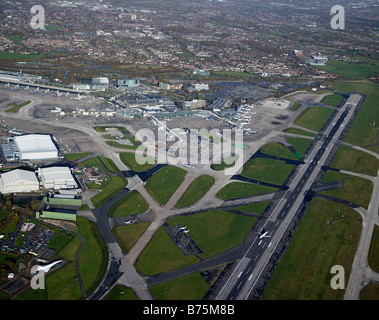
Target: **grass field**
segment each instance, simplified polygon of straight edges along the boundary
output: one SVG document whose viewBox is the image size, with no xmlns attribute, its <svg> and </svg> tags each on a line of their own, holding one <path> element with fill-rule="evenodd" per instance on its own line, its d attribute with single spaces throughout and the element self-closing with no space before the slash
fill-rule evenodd
<svg viewBox="0 0 379 320">
<path fill-rule="evenodd" d="M 169 272 L 195 263 L 200 260 L 193 255 L 185 256 L 168 235 L 163 228 L 160 228 L 154 235 L 153 237 L 141 253 L 135 265 L 136 269 L 142 274 L 148 275 L 152 275 L 164 272 Z"/>
<path fill-rule="evenodd" d="M 68 160 L 75 161 L 79 160 L 79 159 L 91 154 L 91 152 L 82 152 L 84 153 L 79 153 L 65 154 L 65 158 Z"/>
<path fill-rule="evenodd" d="M 331 165 L 331 167 L 363 174 L 371 175 L 376 177 L 378 173 L 379 167 L 379 160 L 373 156 L 362 151 L 358 150 L 345 146 L 341 145 Z"/>
<path fill-rule="evenodd" d="M 364 147 L 373 151 L 379 152 L 379 146 L 369 146 L 376 144 L 376 140 L 377 130 L 379 126 L 379 84 L 375 84 L 371 82 L 360 81 L 358 82 L 350 81 L 352 82 L 346 82 L 330 83 L 338 92 L 345 93 L 355 92 L 367 95 L 365 100 L 356 118 L 346 136 L 344 140 L 352 144 Z"/>
<path fill-rule="evenodd" d="M 306 136 L 312 137 L 316 137 L 316 135 L 314 133 L 303 130 L 296 128 L 288 128 L 284 130 L 283 131 L 283 132 L 296 134 Z"/>
<path fill-rule="evenodd" d="M 36 60 L 42 55 L 38 54 L 26 54 L 10 53 L 0 52 L 0 60 L 25 60 L 23 61 L 30 60 Z"/>
<path fill-rule="evenodd" d="M 283 158 L 296 160 L 297 158 L 294 153 L 291 152 L 288 148 L 283 145 L 279 143 L 269 143 L 265 145 L 259 150 L 263 153 L 277 157 L 281 157 Z"/>
<path fill-rule="evenodd" d="M 121 173 L 121 172 L 111 159 L 106 158 L 106 157 L 101 156 L 99 157 L 95 157 L 90 159 L 83 162 L 83 164 L 79 164 L 78 167 L 91 166 L 100 167 L 104 173 L 109 174 L 117 174 Z"/>
<path fill-rule="evenodd" d="M 108 259 L 108 251 L 105 243 L 97 228 L 96 223 L 93 222 L 81 217 L 77 217 L 78 233 L 84 238 L 84 242 L 79 261 L 79 265 L 80 273 L 86 289 L 87 294 L 92 293 L 100 282 L 106 270 Z"/>
<path fill-rule="evenodd" d="M 132 288 L 126 287 L 119 285 L 114 286 L 109 292 L 103 299 L 104 300 L 130 300 L 138 300 L 138 298 Z"/>
<path fill-rule="evenodd" d="M 259 194 L 274 192 L 278 190 L 277 188 L 274 188 L 251 183 L 231 182 L 218 191 L 216 195 L 219 199 L 226 200 L 235 199 L 247 197 Z"/>
<path fill-rule="evenodd" d="M 238 158 L 238 156 L 236 156 L 227 159 L 228 163 L 226 163 L 225 160 L 221 161 L 221 163 L 217 164 L 215 163 L 211 165 L 211 169 L 215 170 L 216 171 L 221 171 L 226 169 L 227 168 L 233 167 L 235 164 L 235 162 Z M 230 163 L 228 162 L 232 161 L 232 163 Z"/>
<path fill-rule="evenodd" d="M 148 170 L 155 166 L 156 163 L 154 158 L 149 157 L 147 158 L 148 162 L 153 161 L 155 162 L 152 164 L 147 163 L 142 165 L 137 162 L 135 157 L 137 156 L 133 153 L 127 152 L 121 152 L 120 154 L 120 158 L 122 162 L 132 170 L 136 172 L 143 172 Z"/>
<path fill-rule="evenodd" d="M 335 197 L 355 203 L 367 209 L 370 201 L 373 188 L 372 182 L 366 179 L 337 172 L 328 170 L 322 182 L 325 183 L 335 181 L 345 181 L 344 187 L 342 188 L 320 192 L 322 194 L 323 194 Z"/>
<path fill-rule="evenodd" d="M 334 111 L 333 109 L 321 107 L 310 107 L 306 109 L 296 118 L 297 119 L 293 122 L 297 125 L 314 131 L 319 132 L 323 127 L 326 122 L 330 117 Z"/>
<path fill-rule="evenodd" d="M 189 206 L 193 204 L 206 194 L 206 193 L 213 185 L 215 181 L 214 177 L 207 175 L 201 175 L 194 180 L 184 193 L 175 206 L 176 207 L 184 207 Z"/>
<path fill-rule="evenodd" d="M 27 105 L 32 102 L 29 100 L 14 106 L 4 111 L 7 112 L 12 113 L 16 113 L 23 107 Z"/>
<path fill-rule="evenodd" d="M 286 164 L 284 161 L 271 159 L 261 158 L 253 158 L 245 164 L 243 169 L 241 173 L 241 176 L 252 179 L 274 184 L 278 185 L 282 185 L 285 181 L 295 166 L 294 165 Z"/>
<path fill-rule="evenodd" d="M 129 251 L 143 234 L 150 224 L 150 222 L 145 222 L 143 223 L 139 223 L 130 225 L 120 226 L 116 227 L 112 229 L 112 233 L 123 252 L 126 255 Z"/>
<path fill-rule="evenodd" d="M 91 201 L 96 208 L 100 208 L 108 199 L 116 194 L 124 188 L 127 184 L 127 180 L 123 177 L 122 177 L 114 176 L 116 177 L 111 177 L 111 179 L 107 185 L 106 183 L 106 185 L 102 191 L 91 198 Z"/>
<path fill-rule="evenodd" d="M 195 272 L 185 276 L 179 277 L 163 283 L 157 285 L 150 288 L 151 292 L 155 300 L 201 300 L 208 291 L 209 287 L 205 280 L 204 280 L 199 273 Z"/>
<path fill-rule="evenodd" d="M 248 216 L 217 210 L 219 211 L 210 211 L 184 216 L 180 216 L 167 221 L 167 224 L 172 225 L 185 225 L 189 229 L 189 233 L 193 240 L 199 245 L 203 252 L 200 256 L 204 258 L 218 254 L 231 248 L 243 241 L 247 234 L 257 221 L 257 219 Z"/>
<path fill-rule="evenodd" d="M 163 205 L 167 203 L 170 198 L 183 181 L 187 172 L 183 169 L 173 166 L 165 166 L 148 179 L 145 185 L 146 188 L 150 193 L 159 203 Z"/>
<path fill-rule="evenodd" d="M 262 202 L 250 204 L 242 206 L 236 207 L 234 209 L 256 214 L 262 214 L 266 208 L 267 208 L 270 203 L 270 201 L 264 201 L 266 202 Z"/>
<path fill-rule="evenodd" d="M 331 266 L 340 265 L 344 267 L 346 276 L 349 275 L 361 232 L 360 216 L 356 211 L 341 204 L 318 198 L 314 198 L 311 203 L 281 260 L 263 295 L 261 300 L 343 300 L 344 290 L 333 290 L 329 284 L 333 276 L 330 272 Z M 330 225 L 327 221 L 340 218 L 343 213 L 346 218 L 334 221 Z"/>
<path fill-rule="evenodd" d="M 147 211 L 149 209 L 149 205 L 147 203 L 137 190 L 133 190 L 121 199 L 116 203 L 114 205 L 109 212 L 108 216 L 113 218 L 118 217 L 130 215 L 140 214 Z"/>
<path fill-rule="evenodd" d="M 360 294 L 360 300 L 372 300 L 370 301 L 378 300 L 379 294 L 379 284 L 373 283 L 369 283 L 371 284 L 367 284 L 362 290 Z"/>
<path fill-rule="evenodd" d="M 371 242 L 371 243 L 369 251 L 369 256 L 368 258 L 370 267 L 376 272 L 379 272 L 379 226 L 375 224 Z"/>
<path fill-rule="evenodd" d="M 290 111 L 297 111 L 302 105 L 302 104 L 298 102 L 294 102 L 293 106 L 290 108 Z"/>
<path fill-rule="evenodd" d="M 331 94 L 333 95 L 328 95 L 324 97 L 321 101 L 321 103 L 323 103 L 329 105 L 333 107 L 338 107 L 341 102 L 343 99 L 344 98 L 340 95 L 336 94 Z"/>
<path fill-rule="evenodd" d="M 354 79 L 366 79 L 371 76 L 379 75 L 379 62 L 371 59 L 367 59 L 367 60 L 359 62 L 353 62 L 330 60 L 328 61 L 327 66 L 320 66 L 317 68 L 336 74 L 340 75 L 347 78 Z"/>
<path fill-rule="evenodd" d="M 312 142 L 314 141 L 306 138 L 288 137 L 285 139 L 302 155 L 304 155 L 307 150 Z"/>
</svg>

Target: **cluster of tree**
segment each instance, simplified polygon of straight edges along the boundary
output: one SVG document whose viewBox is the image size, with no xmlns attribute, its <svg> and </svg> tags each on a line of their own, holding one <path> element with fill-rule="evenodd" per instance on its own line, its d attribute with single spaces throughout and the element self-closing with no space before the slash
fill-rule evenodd
<svg viewBox="0 0 379 320">
<path fill-rule="evenodd" d="M 4 233 L 4 232 L 13 222 L 17 220 L 19 216 L 17 212 L 16 211 L 12 211 L 8 216 L 8 217 L 1 222 L 0 223 L 0 233 Z"/>
<path fill-rule="evenodd" d="M 0 266 L 0 275 L 7 275 L 11 272 L 12 272 L 16 264 L 16 261 L 14 259 L 10 258 L 6 258 Z"/>
</svg>

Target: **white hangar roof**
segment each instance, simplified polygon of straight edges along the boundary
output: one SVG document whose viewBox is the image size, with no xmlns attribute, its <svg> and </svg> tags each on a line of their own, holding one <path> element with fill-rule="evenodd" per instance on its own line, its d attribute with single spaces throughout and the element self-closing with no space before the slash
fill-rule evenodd
<svg viewBox="0 0 379 320">
<path fill-rule="evenodd" d="M 25 153 L 30 152 L 55 152 L 58 150 L 57 149 L 49 135 L 37 134 L 29 134 L 31 135 L 26 135 L 14 137 L 14 141 L 18 148 L 18 151 L 21 152 Z"/>
<path fill-rule="evenodd" d="M 39 182 L 34 172 L 20 169 L 17 169 L 1 174 L 0 179 L 0 191 L 4 193 L 17 192 L 28 192 L 35 191 L 39 190 Z"/>
<path fill-rule="evenodd" d="M 56 167 L 40 168 L 38 170 L 38 174 L 41 179 L 41 181 L 46 188 L 57 188 L 55 189 L 64 188 L 78 188 L 77 184 L 71 172 L 70 168 L 66 167 L 58 167 L 54 166 Z"/>
</svg>

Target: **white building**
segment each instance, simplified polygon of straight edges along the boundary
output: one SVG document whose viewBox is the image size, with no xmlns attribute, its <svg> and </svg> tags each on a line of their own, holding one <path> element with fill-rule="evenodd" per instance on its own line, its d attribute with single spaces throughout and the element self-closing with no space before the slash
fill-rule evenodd
<svg viewBox="0 0 379 320">
<path fill-rule="evenodd" d="M 2 148 L 4 155 L 7 160 L 36 160 L 51 159 L 55 159 L 59 157 L 58 150 L 54 143 L 49 135 L 37 134 L 31 134 L 29 135 L 25 135 L 9 138 L 7 140 L 7 144 L 3 144 Z"/>
<path fill-rule="evenodd" d="M 188 88 L 190 92 L 191 91 L 196 91 L 209 90 L 209 85 L 207 84 L 201 83 L 198 83 L 194 84 L 190 84 Z"/>
<path fill-rule="evenodd" d="M 71 172 L 70 168 L 66 167 L 50 167 L 46 168 L 38 168 L 38 177 L 40 180 L 42 185 L 47 189 L 54 189 L 54 190 L 78 188 L 78 186 Z"/>
<path fill-rule="evenodd" d="M 14 193 L 21 192 L 33 192 L 39 190 L 39 182 L 34 172 L 20 169 L 17 169 L 4 173 L 0 175 L 0 192 L 4 194 Z"/>
</svg>

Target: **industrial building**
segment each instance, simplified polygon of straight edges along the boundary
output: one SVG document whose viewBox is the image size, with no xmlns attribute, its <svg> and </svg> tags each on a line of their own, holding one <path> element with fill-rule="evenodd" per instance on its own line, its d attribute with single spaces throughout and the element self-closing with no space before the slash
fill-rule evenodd
<svg viewBox="0 0 379 320">
<path fill-rule="evenodd" d="M 29 160 L 34 160 L 55 159 L 59 157 L 58 150 L 53 141 L 50 135 L 36 134 L 32 134 L 28 135 L 25 135 L 7 138 L 7 143 L 1 145 L 4 156 L 7 161 L 14 161 L 18 160 L 22 161 Z"/>
<path fill-rule="evenodd" d="M 49 197 L 50 198 L 44 197 L 39 207 L 36 211 L 36 219 L 53 219 L 71 221 L 76 221 L 77 213 L 82 203 L 82 199 L 65 199 Z"/>
<path fill-rule="evenodd" d="M 20 169 L 17 169 L 10 171 L 0 174 L 0 192 L 3 194 L 18 193 L 16 192 L 23 193 L 27 193 L 32 192 L 39 191 L 39 182 L 35 173 L 34 172 Z"/>
<path fill-rule="evenodd" d="M 201 100 L 195 99 L 191 101 L 183 101 L 182 104 L 182 109 L 185 110 L 194 110 L 202 108 L 204 108 L 206 104 L 206 102 L 205 100 Z"/>
<path fill-rule="evenodd" d="M 130 88 L 135 87 L 140 85 L 140 80 L 139 78 L 135 78 L 133 79 L 123 79 L 117 80 L 117 86 L 121 88 L 125 87 Z"/>
<path fill-rule="evenodd" d="M 73 83 L 71 87 L 75 90 L 92 92 L 90 91 L 104 91 L 108 90 L 109 84 L 109 79 L 105 77 L 97 77 L 99 78 L 85 79 L 81 79 L 81 83 Z"/>
<path fill-rule="evenodd" d="M 69 167 L 49 167 L 47 168 L 38 168 L 38 177 L 40 180 L 42 186 L 46 189 L 60 190 L 63 189 L 75 189 L 79 187 L 73 176 Z"/>
</svg>

